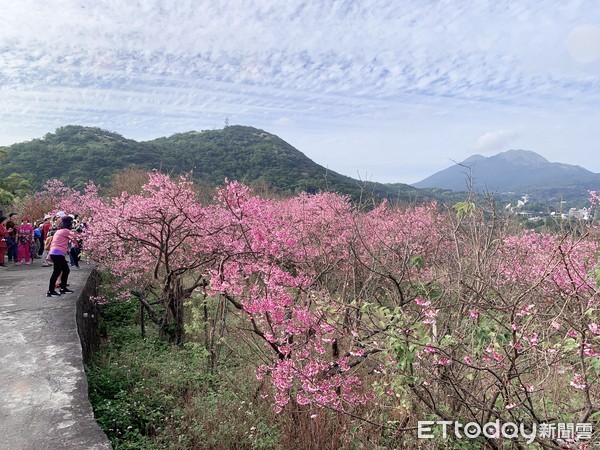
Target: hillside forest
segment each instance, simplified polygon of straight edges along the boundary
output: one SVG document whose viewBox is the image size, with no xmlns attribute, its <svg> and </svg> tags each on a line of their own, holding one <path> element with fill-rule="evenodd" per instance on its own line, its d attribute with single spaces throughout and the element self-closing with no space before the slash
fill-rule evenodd
<svg viewBox="0 0 600 450">
<path fill-rule="evenodd" d="M 245 126 L 229 126 L 223 129 L 186 132 L 145 142 L 138 142 L 109 131 L 97 128 L 70 125 L 61 127 L 41 138 L 0 148 L 0 159 L 3 155 L 0 173 L 3 177 L 16 176 L 33 189 L 30 193 L 41 188 L 47 180 L 57 179 L 69 186 L 82 190 L 90 180 L 100 187 L 108 187 L 116 174 L 128 169 L 155 170 L 175 175 L 190 174 L 196 183 L 212 187 L 223 185 L 226 178 L 267 188 L 286 195 L 327 190 L 350 195 L 356 200 L 363 195 L 407 200 L 419 197 L 432 198 L 431 194 L 404 184 L 392 186 L 354 179 L 337 173 L 319 165 L 279 137 L 259 129 Z M 16 180 L 2 187 L 9 194 L 16 184 Z"/>
</svg>

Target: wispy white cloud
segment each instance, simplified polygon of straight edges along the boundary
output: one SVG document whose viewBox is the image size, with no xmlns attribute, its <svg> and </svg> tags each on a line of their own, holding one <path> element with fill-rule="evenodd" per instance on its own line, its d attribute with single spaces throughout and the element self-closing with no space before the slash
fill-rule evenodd
<svg viewBox="0 0 600 450">
<path fill-rule="evenodd" d="M 554 124 L 568 134 L 563 124 L 572 124 L 579 132 L 571 137 L 579 150 L 568 153 L 583 159 L 598 139 L 596 128 L 582 129 L 581 118 L 599 119 L 600 89 L 598 46 L 600 10 L 597 0 L 548 0 L 543 7 L 535 0 L 502 2 L 437 0 L 396 2 L 392 0 L 320 0 L 285 2 L 270 0 L 196 1 L 192 0 L 62 0 L 51 2 L 22 0 L 3 4 L 0 27 L 0 144 L 10 144 L 19 136 L 38 137 L 68 122 L 99 126 L 136 138 L 151 138 L 191 129 L 202 129 L 222 126 L 224 119 L 286 133 L 309 147 L 299 149 L 318 161 L 340 152 L 319 144 L 334 135 L 346 154 L 339 166 L 354 165 L 357 169 L 346 169 L 352 176 L 373 150 L 351 145 L 359 133 L 377 144 L 382 163 L 370 162 L 375 177 L 391 181 L 409 181 L 417 162 L 410 161 L 411 171 L 402 174 L 402 158 L 397 148 L 415 148 L 441 165 L 476 147 L 490 152 L 501 144 L 530 145 L 552 159 L 559 160 L 561 135 L 541 125 Z M 396 180 L 376 172 L 392 166 L 399 167 Z M 600 160 L 587 166 L 600 172 Z M 505 133 L 510 129 L 519 129 L 519 135 Z"/>
<path fill-rule="evenodd" d="M 509 149 L 506 147 L 517 138 L 519 134 L 514 130 L 506 129 L 502 129 L 485 133 L 478 138 L 473 148 L 474 152 L 484 154 L 496 153 L 496 152 Z"/>
</svg>

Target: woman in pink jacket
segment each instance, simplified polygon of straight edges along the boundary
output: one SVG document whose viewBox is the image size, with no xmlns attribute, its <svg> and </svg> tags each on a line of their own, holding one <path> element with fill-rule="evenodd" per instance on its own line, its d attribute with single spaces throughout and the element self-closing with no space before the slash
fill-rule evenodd
<svg viewBox="0 0 600 450">
<path fill-rule="evenodd" d="M 67 288 L 67 284 L 68 276 L 70 272 L 69 265 L 66 259 L 68 252 L 69 241 L 76 239 L 77 236 L 71 231 L 73 219 L 69 216 L 64 216 L 60 219 L 59 228 L 55 233 L 52 240 L 48 254 L 54 265 L 54 269 L 49 282 L 49 289 L 47 293 L 47 297 L 57 297 L 63 294 L 74 292 Z M 55 285 L 59 275 L 61 279 L 60 284 L 60 293 L 56 292 Z"/>
</svg>

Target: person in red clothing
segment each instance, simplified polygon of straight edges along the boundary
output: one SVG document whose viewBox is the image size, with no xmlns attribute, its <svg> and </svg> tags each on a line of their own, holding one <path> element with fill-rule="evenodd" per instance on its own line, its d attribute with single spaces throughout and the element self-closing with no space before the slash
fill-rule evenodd
<svg viewBox="0 0 600 450">
<path fill-rule="evenodd" d="M 47 294 L 48 297 L 57 297 L 63 294 L 74 292 L 67 288 L 67 282 L 70 271 L 69 265 L 66 259 L 68 253 L 69 241 L 76 240 L 77 236 L 71 231 L 73 223 L 72 217 L 68 216 L 62 216 L 59 223 L 59 228 L 54 234 L 50 245 L 49 256 L 53 262 L 53 272 L 50 278 L 49 287 Z M 56 281 L 60 275 L 60 293 L 56 292 Z"/>
<path fill-rule="evenodd" d="M 5 266 L 4 261 L 6 251 L 8 247 L 7 240 L 9 235 L 9 231 L 6 227 L 8 221 L 8 217 L 0 216 L 0 267 Z"/>
<path fill-rule="evenodd" d="M 17 241 L 18 245 L 17 264 L 18 266 L 24 260 L 26 264 L 31 264 L 31 256 L 33 243 L 34 229 L 27 217 L 23 217 L 21 225 L 18 226 L 17 231 Z"/>
</svg>

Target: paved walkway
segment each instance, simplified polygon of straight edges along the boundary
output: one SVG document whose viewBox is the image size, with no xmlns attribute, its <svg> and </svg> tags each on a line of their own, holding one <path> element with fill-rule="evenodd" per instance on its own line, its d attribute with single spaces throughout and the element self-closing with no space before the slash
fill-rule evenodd
<svg viewBox="0 0 600 450">
<path fill-rule="evenodd" d="M 76 319 L 76 300 L 83 287 L 90 272 L 88 268 L 71 272 L 69 283 L 74 293 L 55 298 L 46 298 L 47 287 L 52 268 L 41 266 L 41 260 L 37 259 L 30 265 L 15 266 L 9 263 L 9 268 L 0 268 L 0 450 L 10 450 L 111 449 L 108 439 L 95 422 L 87 394 L 87 382 L 83 367 L 81 346 L 77 332 Z"/>
</svg>

